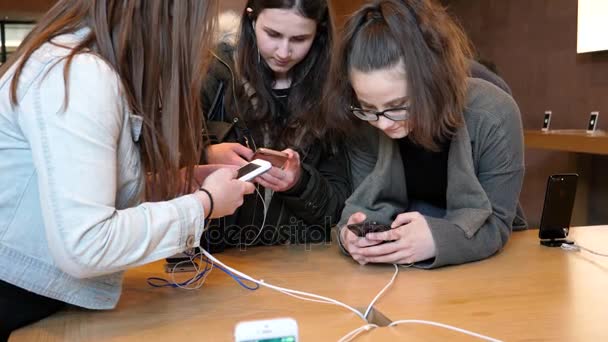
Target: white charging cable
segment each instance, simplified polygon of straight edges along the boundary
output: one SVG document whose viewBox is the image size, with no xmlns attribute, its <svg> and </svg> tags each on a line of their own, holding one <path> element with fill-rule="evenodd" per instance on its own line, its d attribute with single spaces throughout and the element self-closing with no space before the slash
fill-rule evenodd
<svg viewBox="0 0 608 342">
<path fill-rule="evenodd" d="M 359 327 L 354 330 L 350 332 L 339 340 L 337 341 L 340 342 L 347 342 L 351 341 L 361 334 L 361 333 L 372 330 L 379 327 L 378 325 L 374 324 L 366 324 L 366 325 Z"/>
<path fill-rule="evenodd" d="M 474 337 L 487 341 L 494 342 L 502 342 L 500 340 L 480 334 L 470 331 L 445 324 L 436 322 L 421 320 L 399 320 L 395 321 L 388 325 L 389 327 L 393 327 L 400 324 L 418 324 L 429 325 L 443 328 L 458 332 Z"/>
<path fill-rule="evenodd" d="M 195 262 L 193 257 L 190 261 L 186 260 L 176 263 L 173 267 L 171 274 L 171 280 L 173 285 L 179 288 L 186 290 L 196 290 L 201 288 L 204 284 L 207 278 L 215 266 L 211 263 L 208 269 L 201 269 L 202 262 L 200 263 Z M 194 264 L 196 274 L 185 284 L 180 284 L 176 279 L 175 274 L 175 270 L 178 266 L 183 263 Z M 199 275 L 204 272 L 206 272 L 204 276 L 203 275 L 201 279 L 197 279 Z M 190 285 L 195 284 L 192 286 Z"/>
<path fill-rule="evenodd" d="M 398 320 L 400 321 L 395 321 L 388 325 L 388 327 L 393 327 L 400 324 L 421 324 L 434 326 L 458 332 L 474 337 L 487 341 L 494 342 L 501 342 L 503 341 L 494 338 L 470 331 L 464 329 L 441 323 L 429 321 L 421 320 Z M 339 342 L 349 342 L 353 340 L 358 336 L 365 331 L 369 331 L 379 327 L 375 324 L 367 324 L 356 329 L 350 332 L 339 340 Z"/>
<path fill-rule="evenodd" d="M 496 342 L 501 342 L 499 340 L 483 335 L 463 329 L 451 326 L 446 324 L 429 321 L 419 320 L 400 320 L 391 323 L 387 326 L 392 327 L 399 324 L 412 323 L 423 324 L 435 326 L 455 331 L 471 336 L 479 338 L 487 341 Z M 395 272 L 388 284 L 380 291 L 368 306 L 364 316 L 366 320 L 374 305 L 379 299 L 393 284 L 399 272 L 399 268 L 397 264 L 394 264 Z M 340 339 L 339 342 L 347 342 L 351 341 L 360 335 L 361 333 L 372 330 L 379 327 L 377 324 L 367 324 L 350 332 Z M 410 263 L 407 267 L 413 266 Z"/>
<path fill-rule="evenodd" d="M 364 317 L 367 321 L 367 318 L 370 312 L 374 305 L 389 287 L 391 287 L 395 280 L 398 274 L 399 270 L 397 263 L 392 265 L 395 267 L 395 272 L 393 276 L 389 282 L 376 296 L 371 302 L 368 306 L 367 309 L 364 314 Z"/>
<path fill-rule="evenodd" d="M 330 298 L 306 292 L 288 289 L 277 286 L 264 282 L 264 280 L 258 280 L 231 267 L 223 263 L 205 250 L 201 248 L 201 252 L 210 260 L 214 263 L 220 265 L 234 274 L 238 275 L 240 277 L 264 287 L 266 287 L 278 291 L 296 298 L 309 301 L 336 305 L 345 308 L 354 313 L 363 320 L 367 322 L 363 314 L 354 308 L 344 303 Z"/>
<path fill-rule="evenodd" d="M 367 308 L 366 312 L 362 314 L 356 309 L 342 302 L 326 297 L 306 292 L 289 289 L 277 286 L 267 283 L 262 279 L 258 280 L 227 265 L 220 261 L 201 247 L 201 254 L 206 256 L 208 260 L 223 267 L 234 274 L 244 279 L 248 280 L 261 286 L 266 287 L 298 299 L 312 302 L 336 305 L 347 309 L 366 322 L 369 314 L 374 305 L 379 299 L 393 284 L 399 271 L 398 265 L 394 264 L 395 272 L 389 282 L 374 298 Z M 429 321 L 419 320 L 401 320 L 390 323 L 389 328 L 400 324 L 413 323 L 431 325 L 459 332 L 488 341 L 495 342 L 501 342 L 500 340 L 463 329 L 451 326 L 446 324 Z M 352 340 L 365 331 L 369 331 L 378 327 L 378 325 L 369 323 L 350 332 L 338 341 L 343 342 L 347 342 Z"/>
<path fill-rule="evenodd" d="M 373 306 L 384 293 L 394 282 L 399 271 L 398 265 L 394 264 L 395 272 L 389 282 L 375 297 L 369 305 L 365 313 L 366 314 L 361 314 L 358 310 L 342 302 L 330 298 L 306 292 L 284 288 L 267 283 L 263 279 L 258 280 L 227 265 L 220 261 L 205 250 L 201 248 L 201 252 L 197 255 L 202 259 L 202 255 L 206 256 L 212 268 L 214 264 L 218 264 L 234 274 L 259 285 L 272 289 L 292 297 L 303 300 L 312 302 L 337 305 L 348 309 L 367 322 L 367 317 Z M 209 274 L 206 274 L 200 284 L 195 288 L 200 288 Z M 189 289 L 196 289 L 189 287 L 184 287 L 178 285 L 178 287 Z M 197 266 L 197 276 L 201 272 Z M 173 281 L 176 285 L 177 283 L 173 277 Z"/>
<path fill-rule="evenodd" d="M 603 257 L 608 257 L 608 254 L 600 253 L 577 244 L 570 244 L 562 243 L 560 247 L 564 250 L 569 251 L 578 252 L 582 250 L 595 255 Z"/>
<path fill-rule="evenodd" d="M 196 290 L 201 288 L 214 267 L 213 263 L 208 263 L 203 261 L 203 256 L 201 253 L 192 256 L 188 256 L 189 259 L 178 262 L 173 265 L 170 274 L 171 284 L 176 287 L 181 289 L 188 290 Z M 183 284 L 176 279 L 176 271 L 183 263 L 189 266 L 193 266 L 195 271 L 195 275 L 191 277 L 188 281 Z M 205 275 L 199 278 L 199 275 L 205 271 Z M 205 268 L 202 267 L 203 263 L 205 263 Z"/>
<path fill-rule="evenodd" d="M 267 205 L 257 186 L 255 188 L 257 194 L 261 200 L 263 205 L 263 211 L 264 215 L 262 224 L 259 229 L 259 231 L 252 241 L 249 243 L 244 243 L 245 246 L 250 246 L 255 243 L 261 234 L 264 228 L 267 216 Z"/>
<path fill-rule="evenodd" d="M 214 268 L 214 265 L 212 261 L 204 262 L 202 253 L 197 254 L 189 257 L 189 260 L 184 260 L 174 264 L 171 271 L 171 281 L 173 285 L 179 288 L 187 290 L 196 290 L 201 288 L 204 284 L 208 276 Z M 195 274 L 186 284 L 182 284 L 176 280 L 175 272 L 182 264 L 193 265 L 195 269 Z M 249 246 L 257 240 L 262 231 L 266 221 L 266 215 L 264 215 L 262 225 L 258 233 L 254 238 L 251 243 L 244 245 Z M 264 214 L 266 211 L 266 204 L 257 186 L 255 189 L 262 202 L 264 209 Z M 206 274 L 200 279 L 198 279 L 200 274 L 206 271 Z M 203 269 L 201 266 L 203 262 L 207 265 Z M 206 229 L 206 226 L 203 231 L 203 233 Z M 190 285 L 195 284 L 194 287 Z M 198 259 L 198 262 L 194 261 Z"/>
</svg>

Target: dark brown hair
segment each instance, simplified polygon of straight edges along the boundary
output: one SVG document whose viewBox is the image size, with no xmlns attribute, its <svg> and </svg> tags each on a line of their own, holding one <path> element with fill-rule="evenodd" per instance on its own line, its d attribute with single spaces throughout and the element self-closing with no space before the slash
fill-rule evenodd
<svg viewBox="0 0 608 342">
<path fill-rule="evenodd" d="M 451 19 L 443 8 L 431 0 L 378 0 L 366 5 L 353 14 L 346 23 L 336 52 L 332 62 L 329 85 L 330 93 L 327 103 L 331 126 L 347 135 L 353 132 L 359 122 L 348 109 L 350 105 L 357 105 L 357 100 L 349 78 L 349 72 L 353 70 L 369 72 L 393 67 L 403 60 L 410 98 L 410 126 L 412 130 L 409 135 L 414 142 L 430 150 L 437 151 L 439 147 L 438 143 L 452 137 L 456 130 L 463 122 L 462 112 L 465 105 L 467 88 L 466 81 L 469 72 L 468 59 L 471 53 L 467 38 L 459 26 Z"/>
<path fill-rule="evenodd" d="M 17 64 L 10 88 L 11 101 L 14 106 L 18 105 L 16 92 L 20 76 L 26 63 L 35 50 L 59 35 L 74 32 L 85 27 L 90 28 L 90 33 L 67 55 L 64 71 L 64 82 L 67 90 L 71 62 L 76 54 L 91 52 L 106 61 L 119 75 L 130 109 L 145 118 L 141 142 L 141 152 L 145 171 L 156 176 L 153 190 L 148 186 L 146 193 L 161 199 L 173 198 L 190 188 L 193 168 L 198 162 L 203 146 L 201 131 L 204 125 L 200 99 L 200 91 L 208 60 L 207 55 L 217 13 L 217 0 L 60 0 L 46 13 L 7 63 L 0 68 L 0 78 L 4 75 L 12 65 Z M 180 169 L 186 167 L 186 185 L 180 175 Z M 69 101 L 66 90 L 64 109 Z"/>
<path fill-rule="evenodd" d="M 252 12 L 244 11 L 241 24 L 236 63 L 239 76 L 251 86 L 254 94 L 245 89 L 237 90 L 239 105 L 243 110 L 243 114 L 249 127 L 268 126 L 272 141 L 282 147 L 304 148 L 317 138 L 323 137 L 325 129 L 325 118 L 321 111 L 321 103 L 329 69 L 333 37 L 333 28 L 327 1 L 323 0 L 249 0 L 246 5 Z M 272 94 L 275 75 L 263 59 L 258 63 L 259 56 L 253 24 L 261 12 L 269 8 L 293 9 L 306 18 L 314 20 L 317 24 L 317 32 L 311 47 L 306 57 L 288 72 L 292 80 L 288 101 L 288 108 L 290 115 L 285 128 L 281 131 L 274 122 L 280 115 Z"/>
</svg>

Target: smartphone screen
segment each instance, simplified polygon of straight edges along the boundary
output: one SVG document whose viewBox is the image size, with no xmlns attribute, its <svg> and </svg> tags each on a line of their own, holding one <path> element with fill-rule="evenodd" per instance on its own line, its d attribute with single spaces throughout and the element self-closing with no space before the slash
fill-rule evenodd
<svg viewBox="0 0 608 342">
<path fill-rule="evenodd" d="M 257 339 L 245 341 L 243 342 L 295 342 L 296 340 L 297 339 L 293 336 L 287 336 L 285 337 L 267 338 Z"/>
<path fill-rule="evenodd" d="M 564 174 L 560 175 L 553 175 L 549 177 L 547 186 L 539 231 L 539 239 L 566 239 L 567 231 L 570 225 L 571 218 L 576 192 L 578 175 L 574 174 Z"/>
<path fill-rule="evenodd" d="M 261 167 L 261 166 L 254 163 L 250 163 L 238 169 L 237 179 Z"/>
<path fill-rule="evenodd" d="M 379 224 L 375 222 L 362 222 L 364 223 L 351 224 L 346 227 L 350 230 L 356 235 L 360 237 L 365 237 L 367 233 L 383 232 L 391 229 L 390 225 Z"/>
<path fill-rule="evenodd" d="M 276 318 L 278 319 L 263 320 L 242 322 L 238 323 L 235 329 L 235 342 L 298 342 L 298 329 L 296 321 L 291 318 Z"/>
</svg>

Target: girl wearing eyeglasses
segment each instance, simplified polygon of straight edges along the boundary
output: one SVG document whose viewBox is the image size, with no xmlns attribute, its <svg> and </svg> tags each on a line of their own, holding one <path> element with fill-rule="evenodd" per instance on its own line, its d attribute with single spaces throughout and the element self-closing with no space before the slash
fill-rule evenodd
<svg viewBox="0 0 608 342">
<path fill-rule="evenodd" d="M 522 228 L 526 225 L 517 203 L 524 174 L 522 127 L 518 107 L 510 96 L 495 86 L 483 80 L 468 78 L 470 53 L 465 35 L 440 6 L 429 0 L 377 0 L 357 11 L 347 22 L 332 65 L 329 108 L 334 108 L 332 123 L 352 140 L 351 163 L 356 190 L 347 201 L 339 225 L 340 244 L 345 252 L 360 264 L 375 263 L 412 264 L 425 269 L 483 259 L 499 251 L 506 243 L 513 227 Z M 347 226 L 363 222 L 376 222 L 388 226 L 386 231 L 370 233 L 358 238 Z"/>
</svg>

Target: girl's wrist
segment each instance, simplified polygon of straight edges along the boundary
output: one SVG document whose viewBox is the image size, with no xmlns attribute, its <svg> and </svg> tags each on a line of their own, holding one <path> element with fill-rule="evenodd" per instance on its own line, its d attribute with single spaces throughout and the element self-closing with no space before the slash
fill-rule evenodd
<svg viewBox="0 0 608 342">
<path fill-rule="evenodd" d="M 206 190 L 202 188 L 200 188 L 195 194 L 198 198 L 201 203 L 204 213 L 203 215 L 206 221 L 208 219 L 211 217 L 213 208 L 212 207 L 212 201 L 211 194 Z"/>
</svg>

